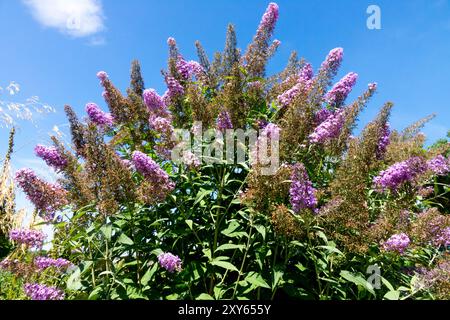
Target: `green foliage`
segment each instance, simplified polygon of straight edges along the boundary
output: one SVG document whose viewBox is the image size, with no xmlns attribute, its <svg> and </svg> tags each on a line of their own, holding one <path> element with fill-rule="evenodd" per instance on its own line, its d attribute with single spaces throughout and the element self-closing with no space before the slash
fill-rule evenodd
<svg viewBox="0 0 450 320">
<path fill-rule="evenodd" d="M 418 131 L 429 118 L 424 119 L 401 134 L 384 135 L 392 104 L 386 103 L 377 118 L 364 129 L 360 137 L 350 137 L 358 117 L 376 89 L 369 89 L 345 109 L 341 133 L 322 144 L 312 143 L 308 137 L 318 126 L 316 118 L 319 111 L 333 112 L 323 100 L 334 71 L 323 69 L 311 81 L 311 88 L 301 90 L 288 106 L 280 106 L 276 97 L 294 87 L 301 63 L 293 53 L 286 69 L 273 79 L 265 78 L 266 63 L 279 43 L 269 44 L 273 29 L 258 32 L 244 57 L 250 64 L 242 63 L 234 29 L 230 24 L 224 54 L 217 53 L 211 64 L 199 42 L 197 48 L 203 71 L 188 79 L 177 69 L 178 49 L 173 38 L 169 43 L 171 54 L 168 69 L 164 74 L 178 90 L 172 97 L 153 97 L 173 113 L 165 119 L 174 127 L 192 129 L 194 119 L 203 121 L 206 130 L 214 128 L 219 111 L 227 111 L 234 128 L 256 128 L 261 120 L 280 128 L 280 168 L 273 176 L 259 174 L 260 164 L 250 164 L 248 147 L 244 163 L 230 164 L 224 161 L 194 165 L 181 164 L 171 160 L 160 149 L 173 147 L 148 119 L 152 111 L 141 98 L 144 83 L 137 60 L 132 65 L 131 86 L 125 99 L 109 79 L 102 80 L 110 110 L 116 121 L 114 127 L 106 130 L 91 119 L 88 124 L 81 123 L 71 108 L 66 107 L 72 134 L 73 152 L 54 139 L 57 149 L 69 162 L 61 173 L 70 201 L 61 219 L 53 222 L 55 232 L 50 255 L 70 260 L 75 266 L 68 274 L 34 273 L 22 278 L 1 272 L 3 298 L 21 298 L 21 280 L 38 281 L 64 289 L 67 299 L 139 299 L 164 300 L 259 299 L 265 300 L 302 299 L 338 300 L 357 299 L 430 299 L 435 297 L 421 287 L 420 269 L 434 269 L 438 260 L 448 260 L 447 248 L 426 243 L 414 243 L 401 253 L 383 250 L 382 243 L 395 233 L 412 231 L 420 214 L 432 206 L 448 211 L 449 177 L 437 177 L 427 172 L 392 192 L 374 190 L 373 177 L 394 163 L 419 155 L 424 161 L 439 153 L 425 150 Z M 294 213 L 289 187 L 293 185 L 292 164 L 303 164 L 317 199 L 317 208 L 303 208 Z M 169 176 L 175 187 L 161 197 L 153 197 L 162 186 L 142 171 L 127 164 L 136 150 L 152 159 L 151 165 Z M 170 252 L 182 260 L 182 268 L 173 272 L 166 270 L 158 260 L 161 254 Z M 420 196 L 418 190 L 425 185 L 435 187 L 435 197 Z M 35 252 L 27 252 L 20 256 L 27 265 L 32 265 Z M 388 149 L 378 152 L 382 138 L 391 138 Z M 405 211 L 408 215 L 405 223 L 401 216 Z M 217 138 L 213 142 L 227 144 Z M 440 141 L 435 148 L 445 145 Z"/>
<path fill-rule="evenodd" d="M 25 298 L 23 290 L 23 283 L 22 279 L 9 272 L 7 272 L 0 270 L 0 300 L 21 300 Z"/>
</svg>

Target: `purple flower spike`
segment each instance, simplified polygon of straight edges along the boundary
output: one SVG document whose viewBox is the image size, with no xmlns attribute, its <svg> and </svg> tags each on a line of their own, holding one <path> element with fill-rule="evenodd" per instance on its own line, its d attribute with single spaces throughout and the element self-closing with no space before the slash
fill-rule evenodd
<svg viewBox="0 0 450 320">
<path fill-rule="evenodd" d="M 174 271 L 180 272 L 182 269 L 182 263 L 180 258 L 179 257 L 168 252 L 169 253 L 163 253 L 158 256 L 158 260 L 161 267 L 162 267 L 171 273 L 176 272 Z"/>
<path fill-rule="evenodd" d="M 146 105 L 149 111 L 152 115 L 155 115 L 161 117 L 168 117 L 170 113 L 169 112 L 163 98 L 159 96 L 155 89 L 146 89 L 143 93 L 143 98 Z"/>
<path fill-rule="evenodd" d="M 309 209 L 315 211 L 317 204 L 317 200 L 315 196 L 315 189 L 314 189 L 303 164 L 299 163 L 294 165 L 293 172 L 291 177 L 292 183 L 289 191 L 290 197 L 290 202 L 295 213 L 297 213 L 304 209 Z"/>
<path fill-rule="evenodd" d="M 85 108 L 88 115 L 91 121 L 96 124 L 102 127 L 109 127 L 113 126 L 114 123 L 112 115 L 110 113 L 106 113 L 101 110 L 95 103 L 88 103 Z"/>
<path fill-rule="evenodd" d="M 35 173 L 30 169 L 25 168 L 17 171 L 15 176 L 15 180 L 27 196 L 27 197 L 35 206 L 38 210 L 41 216 L 44 215 L 43 218 L 48 221 L 53 220 L 55 212 L 59 210 L 68 203 L 67 196 L 67 191 L 62 188 L 59 184 L 46 182 L 37 177 Z"/>
<path fill-rule="evenodd" d="M 24 286 L 24 290 L 26 295 L 32 300 L 64 300 L 64 293 L 60 290 L 54 287 L 51 287 L 40 284 L 34 284 L 26 283 Z"/>
<path fill-rule="evenodd" d="M 52 167 L 56 170 L 64 170 L 67 165 L 67 160 L 61 155 L 56 147 L 49 147 L 41 145 L 37 145 L 34 150 L 36 155 L 37 156 L 44 160 L 48 166 Z"/>
<path fill-rule="evenodd" d="M 16 242 L 30 247 L 31 248 L 37 248 L 42 247 L 44 241 L 46 237 L 46 235 L 42 232 L 38 230 L 20 229 L 14 229 L 16 230 L 11 230 L 9 236 L 11 240 Z"/>
<path fill-rule="evenodd" d="M 229 113 L 226 111 L 222 111 L 218 116 L 216 122 L 217 128 L 222 131 L 224 131 L 227 129 L 233 129 L 233 126 L 230 117 Z"/>
<path fill-rule="evenodd" d="M 399 253 L 403 253 L 410 243 L 410 240 L 408 236 L 404 233 L 399 233 L 401 234 L 396 234 L 392 236 L 386 241 L 383 244 L 383 249 L 386 251 L 394 251 Z"/>
<path fill-rule="evenodd" d="M 419 157 L 414 157 L 405 161 L 396 163 L 380 173 L 377 177 L 373 180 L 375 184 L 379 189 L 384 190 L 389 189 L 395 191 L 402 185 L 407 182 L 411 181 L 418 175 L 426 171 L 426 166 L 423 160 Z"/>
<path fill-rule="evenodd" d="M 65 259 L 61 258 L 56 259 L 45 257 L 36 257 L 34 261 L 36 268 L 42 271 L 49 268 L 53 268 L 61 270 L 66 269 L 71 265 L 71 262 Z"/>
<path fill-rule="evenodd" d="M 267 8 L 262 18 L 259 26 L 257 32 L 257 34 L 261 34 L 268 35 L 267 38 L 269 38 L 272 34 L 275 28 L 276 23 L 279 17 L 279 8 L 277 4 L 275 3 L 270 3 Z"/>
<path fill-rule="evenodd" d="M 327 140 L 337 138 L 341 132 L 345 119 L 343 109 L 339 109 L 339 110 L 332 114 L 324 121 L 317 126 L 314 131 L 309 137 L 310 142 L 316 144 L 324 144 Z"/>
<path fill-rule="evenodd" d="M 450 246 L 450 227 L 447 227 L 441 231 L 436 237 L 433 242 L 437 246 L 442 246 L 446 247 Z"/>
<path fill-rule="evenodd" d="M 356 73 L 351 72 L 339 81 L 326 95 L 325 99 L 327 103 L 335 108 L 341 107 L 344 102 L 354 86 L 358 77 Z"/>
<path fill-rule="evenodd" d="M 390 142 L 390 133 L 391 133 L 389 124 L 387 123 L 383 126 L 382 130 L 382 134 L 378 142 L 376 153 L 376 155 L 377 159 L 381 159 L 383 158 L 388 146 Z"/>
<path fill-rule="evenodd" d="M 184 94 L 184 89 L 183 87 L 175 78 L 171 76 L 167 76 L 166 79 L 166 83 L 168 88 L 167 97 L 166 99 L 169 101 L 173 101 L 173 99 Z"/>
<path fill-rule="evenodd" d="M 100 71 L 97 73 L 97 77 L 101 82 L 102 83 L 106 80 L 108 79 L 108 74 L 104 71 Z"/>
<path fill-rule="evenodd" d="M 299 77 L 296 84 L 290 89 L 278 96 L 278 101 L 281 106 L 285 106 L 289 105 L 292 101 L 297 96 L 303 91 L 309 91 L 311 84 L 311 80 L 314 74 L 311 64 L 306 63 L 300 72 Z"/>
<path fill-rule="evenodd" d="M 134 151 L 132 155 L 132 161 L 137 171 L 141 173 L 145 178 L 145 179 L 151 183 L 153 192 L 159 199 L 163 198 L 170 192 L 174 189 L 174 183 L 169 179 L 169 175 L 152 159 L 145 154 L 139 151 Z"/>
<path fill-rule="evenodd" d="M 322 64 L 321 68 L 323 71 L 324 69 L 327 74 L 331 75 L 335 75 L 337 72 L 342 62 L 344 53 L 342 48 L 336 48 L 332 50 L 331 50 L 324 62 Z"/>
<path fill-rule="evenodd" d="M 434 158 L 428 161 L 427 164 L 428 169 L 435 173 L 437 175 L 447 175 L 450 171 L 450 161 L 443 156 L 439 155 Z"/>
</svg>

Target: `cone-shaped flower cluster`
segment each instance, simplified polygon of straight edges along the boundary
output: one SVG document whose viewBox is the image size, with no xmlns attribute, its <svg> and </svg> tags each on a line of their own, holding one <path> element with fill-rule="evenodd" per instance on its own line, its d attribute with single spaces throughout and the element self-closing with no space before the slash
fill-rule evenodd
<svg viewBox="0 0 450 320">
<path fill-rule="evenodd" d="M 181 75 L 183 79 L 187 80 L 191 75 L 191 67 L 189 63 L 181 57 L 179 57 L 177 62 L 176 64 L 177 72 Z"/>
<path fill-rule="evenodd" d="M 182 264 L 181 259 L 177 256 L 172 254 L 172 253 L 166 252 L 168 253 L 163 253 L 158 256 L 158 260 L 161 267 L 172 273 L 176 271 L 180 272 L 182 269 Z"/>
<path fill-rule="evenodd" d="M 96 76 L 100 80 L 102 84 L 108 79 L 108 74 L 104 71 L 99 71 Z"/>
<path fill-rule="evenodd" d="M 182 160 L 185 165 L 191 168 L 197 168 L 201 165 L 201 161 L 200 160 L 195 154 L 188 150 L 187 150 L 183 152 Z"/>
<path fill-rule="evenodd" d="M 42 231 L 29 229 L 13 229 L 15 230 L 11 230 L 9 235 L 10 239 L 11 240 L 16 242 L 30 247 L 31 248 L 37 248 L 42 247 L 44 241 L 46 237 L 46 236 Z"/>
<path fill-rule="evenodd" d="M 164 101 L 162 97 L 160 97 L 154 89 L 146 89 L 143 93 L 143 98 L 146 105 L 148 109 L 150 114 L 160 117 L 168 117 L 170 114 Z"/>
<path fill-rule="evenodd" d="M 315 211 L 317 204 L 317 200 L 315 196 L 315 189 L 314 189 L 303 164 L 299 163 L 294 165 L 293 170 L 291 178 L 292 182 L 289 192 L 290 196 L 290 202 L 294 211 L 298 213 L 299 212 L 304 209 L 309 209 Z"/>
<path fill-rule="evenodd" d="M 290 89 L 286 91 L 282 94 L 278 96 L 278 101 L 281 106 L 286 106 L 290 104 L 302 91 L 309 91 L 311 84 L 311 80 L 314 74 L 311 64 L 307 63 L 302 69 L 299 76 L 296 84 Z"/>
<path fill-rule="evenodd" d="M 37 145 L 34 150 L 36 155 L 45 161 L 47 165 L 59 171 L 65 169 L 67 165 L 67 160 L 61 155 L 56 147 L 49 147 L 41 145 Z"/>
<path fill-rule="evenodd" d="M 162 134 L 166 134 L 170 136 L 171 132 L 173 131 L 173 127 L 169 119 L 161 117 L 157 117 L 151 116 L 149 120 L 150 127 L 154 130 Z"/>
<path fill-rule="evenodd" d="M 85 108 L 90 120 L 94 123 L 102 127 L 110 127 L 113 125 L 114 121 L 112 116 L 110 113 L 106 113 L 101 110 L 95 103 L 88 103 Z"/>
<path fill-rule="evenodd" d="M 170 102 L 172 102 L 175 98 L 180 96 L 184 94 L 184 89 L 182 85 L 172 76 L 166 76 L 165 80 L 168 88 L 168 90 L 166 94 L 166 100 Z"/>
<path fill-rule="evenodd" d="M 399 253 L 403 253 L 409 245 L 410 243 L 410 238 L 404 233 L 399 233 L 401 234 L 396 234 L 392 236 L 386 241 L 383 244 L 383 249 L 386 251 L 394 251 Z"/>
<path fill-rule="evenodd" d="M 316 144 L 322 144 L 331 139 L 337 138 L 341 132 L 345 120 L 344 113 L 344 109 L 340 109 L 333 113 L 324 121 L 317 126 L 313 132 L 309 136 L 309 142 Z"/>
<path fill-rule="evenodd" d="M 423 173 L 426 169 L 424 161 L 419 157 L 414 157 L 404 161 L 396 163 L 387 169 L 383 171 L 373 180 L 376 186 L 382 190 L 390 189 L 391 190 L 397 190 L 400 186 L 409 181 L 411 181 L 419 174 Z"/>
<path fill-rule="evenodd" d="M 226 111 L 222 111 L 218 116 L 216 122 L 217 128 L 222 131 L 226 130 L 227 129 L 233 129 L 233 126 L 230 117 L 229 113 Z"/>
<path fill-rule="evenodd" d="M 270 123 L 263 129 L 263 132 L 261 133 L 269 138 L 275 138 L 279 137 L 280 131 L 280 129 L 276 124 Z"/>
<path fill-rule="evenodd" d="M 197 78 L 199 77 L 204 73 L 204 69 L 203 68 L 198 62 L 194 61 L 188 61 L 184 60 L 181 56 L 179 58 L 176 65 L 177 71 L 182 77 L 185 81 L 186 80 L 190 79 L 194 74 Z"/>
<path fill-rule="evenodd" d="M 450 227 L 446 227 L 437 235 L 433 242 L 437 246 L 442 246 L 446 247 L 450 246 Z"/>
<path fill-rule="evenodd" d="M 256 34 L 253 39 L 253 41 L 249 46 L 244 58 L 247 63 L 247 70 L 252 77 L 263 76 L 265 71 L 265 66 L 268 59 L 274 52 L 281 42 L 275 41 L 270 46 L 269 41 L 273 34 L 279 15 L 279 6 L 275 3 L 270 3 L 265 12 L 258 27 Z"/>
<path fill-rule="evenodd" d="M 35 257 L 34 262 L 35 266 L 40 270 L 44 270 L 50 268 L 63 269 L 67 269 L 71 264 L 71 262 L 65 259 L 61 258 L 56 259 L 45 257 Z"/>
<path fill-rule="evenodd" d="M 272 139 L 280 139 L 280 133 L 281 129 L 277 125 L 272 123 L 267 123 L 262 130 L 257 140 L 255 145 L 251 149 L 250 157 L 252 165 L 261 164 L 265 164 L 269 161 L 267 147 L 271 145 Z"/>
<path fill-rule="evenodd" d="M 172 125 L 172 117 L 170 112 L 167 107 L 166 103 L 166 99 L 164 97 L 160 97 L 154 89 L 146 89 L 143 94 L 143 98 L 146 105 L 150 114 L 149 121 L 150 128 L 160 134 L 159 143 L 155 147 L 156 151 L 161 155 L 167 159 L 170 155 L 170 150 L 172 146 L 173 141 L 171 141 L 172 135 L 174 129 Z"/>
<path fill-rule="evenodd" d="M 275 28 L 275 26 L 279 16 L 279 8 L 277 4 L 275 3 L 270 3 L 265 12 L 262 18 L 259 26 L 257 31 L 257 35 L 261 35 L 259 36 L 265 35 L 269 38 L 271 36 Z"/>
<path fill-rule="evenodd" d="M 348 74 L 337 83 L 335 85 L 327 94 L 325 98 L 326 102 L 331 106 L 335 108 L 338 108 L 342 106 L 353 87 L 356 83 L 358 75 L 352 72 Z"/>
<path fill-rule="evenodd" d="M 449 173 L 450 171 L 450 161 L 442 155 L 439 155 L 434 158 L 428 161 L 427 160 L 427 165 L 428 169 L 432 171 L 437 175 L 445 175 Z"/>
<path fill-rule="evenodd" d="M 379 140 L 377 145 L 376 154 L 377 159 L 382 159 L 385 153 L 390 142 L 390 133 L 391 133 L 389 124 L 387 123 L 380 129 L 382 130 L 380 139 Z"/>
<path fill-rule="evenodd" d="M 331 50 L 323 63 L 322 63 L 321 67 L 321 71 L 324 72 L 330 77 L 336 74 L 343 60 L 343 49 L 341 48 L 336 48 L 332 50 Z"/>
<path fill-rule="evenodd" d="M 18 170 L 16 173 L 15 179 L 26 195 L 29 200 L 33 203 L 40 213 L 43 218 L 48 221 L 53 219 L 55 213 L 68 203 L 67 197 L 67 193 L 59 184 L 46 182 L 37 177 L 35 173 L 30 169 L 25 169 Z"/>
<path fill-rule="evenodd" d="M 316 126 L 318 126 L 330 117 L 333 113 L 333 112 L 326 108 L 322 108 L 322 109 L 316 112 L 314 119 Z"/>
<path fill-rule="evenodd" d="M 132 155 L 132 161 L 137 171 L 143 175 L 147 181 L 151 183 L 152 192 L 160 198 L 164 198 L 174 187 L 174 183 L 170 180 L 168 175 L 155 161 L 145 154 L 139 151 L 134 151 Z"/>
<path fill-rule="evenodd" d="M 24 285 L 24 290 L 26 295 L 32 300 L 64 300 L 64 293 L 60 290 L 54 287 L 51 287 L 36 283 L 34 284 L 32 284 L 28 283 Z"/>
</svg>

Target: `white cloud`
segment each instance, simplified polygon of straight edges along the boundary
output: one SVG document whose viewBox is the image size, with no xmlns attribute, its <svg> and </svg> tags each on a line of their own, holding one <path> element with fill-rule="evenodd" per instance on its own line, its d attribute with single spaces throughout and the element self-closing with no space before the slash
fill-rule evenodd
<svg viewBox="0 0 450 320">
<path fill-rule="evenodd" d="M 104 30 L 104 26 L 103 22 L 104 18 L 101 0 L 22 0 L 25 5 L 30 9 L 33 16 L 39 23 L 46 27 L 55 28 L 65 34 L 75 37 L 83 37 L 92 35 Z"/>
<path fill-rule="evenodd" d="M 7 89 L 10 95 L 14 95 L 20 91 L 20 85 L 13 81 L 11 81 L 9 85 L 6 87 L 6 91 Z"/>
</svg>

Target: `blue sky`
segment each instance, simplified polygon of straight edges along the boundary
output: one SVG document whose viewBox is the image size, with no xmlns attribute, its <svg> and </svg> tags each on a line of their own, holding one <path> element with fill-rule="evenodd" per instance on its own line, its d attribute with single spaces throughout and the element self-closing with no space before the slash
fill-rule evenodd
<svg viewBox="0 0 450 320">
<path fill-rule="evenodd" d="M 180 0 L 160 1 L 136 0 L 122 1 L 64 0 L 34 0 L 15 1 L 0 0 L 0 87 L 5 87 L 13 80 L 21 85 L 21 93 L 9 99 L 22 100 L 31 96 L 39 96 L 41 100 L 55 108 L 56 113 L 39 117 L 36 122 L 38 127 L 26 122 L 20 122 L 16 141 L 17 151 L 14 157 L 14 169 L 26 166 L 42 168 L 39 172 L 48 175 L 39 160 L 33 160 L 33 148 L 36 143 L 49 143 L 48 134 L 56 123 L 64 132 L 66 122 L 63 112 L 63 104 L 70 104 L 82 116 L 86 102 L 95 102 L 105 108 L 96 74 L 100 70 L 105 70 L 116 85 L 124 91 L 128 85 L 130 61 L 140 59 L 147 88 L 155 88 L 161 93 L 165 90 L 160 70 L 166 66 L 167 54 L 166 38 L 174 36 L 185 58 L 196 59 L 194 41 L 200 40 L 210 56 L 223 48 L 226 28 L 229 22 L 235 24 L 239 46 L 244 49 L 252 37 L 269 1 L 253 0 L 206 0 L 184 1 Z M 370 81 L 379 83 L 378 92 L 361 119 L 361 125 L 372 119 L 385 101 L 393 101 L 395 105 L 391 120 L 392 127 L 401 129 L 418 119 L 434 112 L 438 115 L 424 130 L 430 140 L 442 138 L 450 127 L 450 0 L 328 0 L 279 0 L 280 16 L 275 35 L 282 43 L 277 55 L 270 61 L 269 73 L 283 68 L 291 51 L 296 50 L 317 68 L 330 49 L 343 46 L 345 53 L 344 61 L 339 77 L 352 70 L 360 75 L 351 99 L 360 94 Z M 369 30 L 366 26 L 367 8 L 372 3 L 381 8 L 381 30 Z M 81 21 L 80 29 L 67 28 L 67 13 L 77 12 L 74 22 Z M 5 151 L 7 130 L 0 129 L 0 155 Z"/>
</svg>

